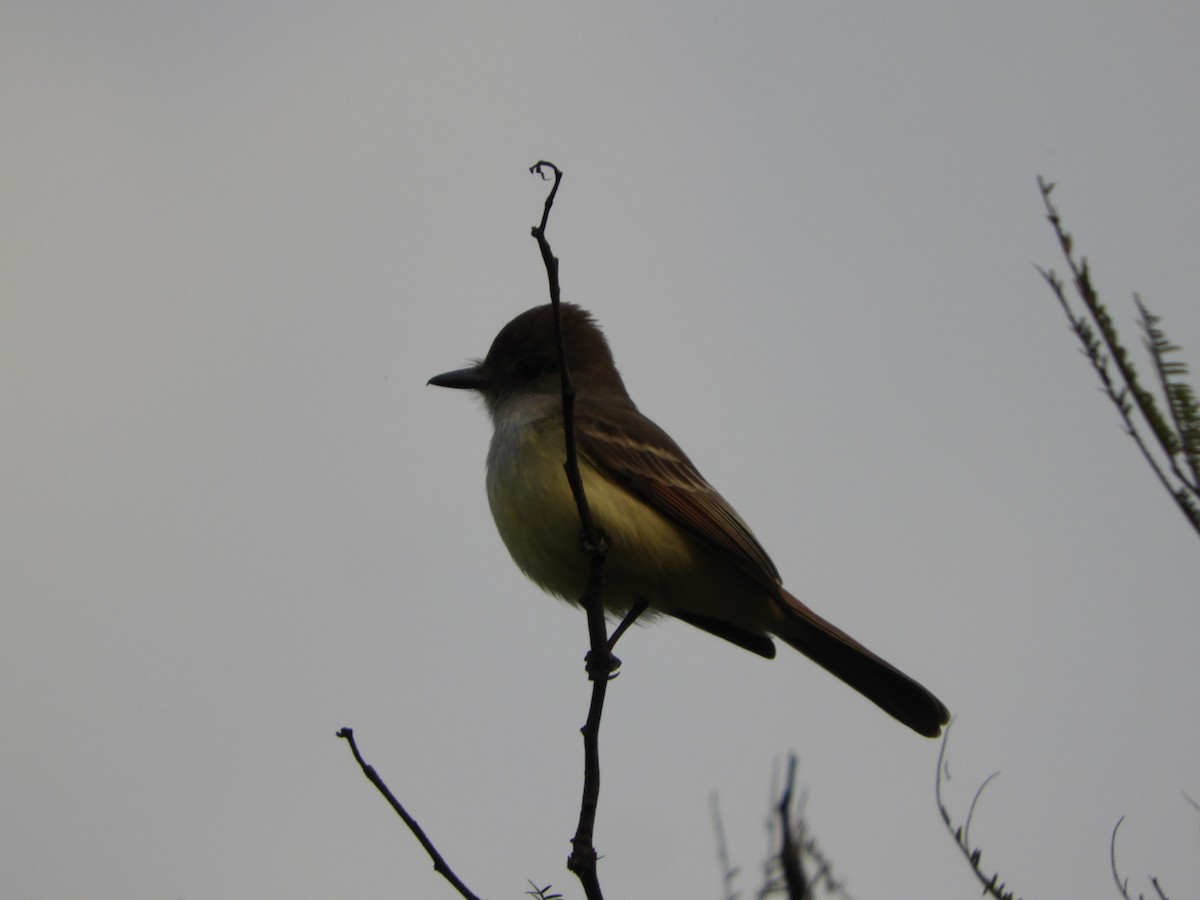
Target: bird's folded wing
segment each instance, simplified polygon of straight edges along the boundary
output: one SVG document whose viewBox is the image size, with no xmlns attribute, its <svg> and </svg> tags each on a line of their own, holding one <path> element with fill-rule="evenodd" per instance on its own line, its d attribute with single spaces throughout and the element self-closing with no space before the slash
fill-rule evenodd
<svg viewBox="0 0 1200 900">
<path fill-rule="evenodd" d="M 782 582 L 776 568 L 747 525 L 730 505 L 700 474 L 685 454 L 665 432 L 646 418 L 639 424 L 645 434 L 632 436 L 602 414 L 579 410 L 575 417 L 577 443 L 580 451 L 598 468 L 653 507 L 678 523 L 696 538 L 728 554 L 746 573 L 774 592 Z"/>
</svg>

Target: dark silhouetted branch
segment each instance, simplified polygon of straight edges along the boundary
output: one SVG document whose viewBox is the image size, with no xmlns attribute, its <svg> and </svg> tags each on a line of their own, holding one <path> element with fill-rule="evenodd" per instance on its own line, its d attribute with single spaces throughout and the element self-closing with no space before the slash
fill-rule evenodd
<svg viewBox="0 0 1200 900">
<path fill-rule="evenodd" d="M 791 809 L 797 763 L 797 758 L 793 752 L 789 757 L 785 786 L 776 809 L 780 824 L 781 834 L 781 842 L 779 857 L 789 900 L 810 900 L 809 882 L 803 869 L 800 845 L 793 834 L 791 822 L 792 813 Z"/>
<path fill-rule="evenodd" d="M 594 827 L 599 798 L 600 778 L 598 739 L 607 685 L 617 665 L 610 648 L 602 601 L 602 581 L 606 547 L 603 535 L 596 527 L 591 515 L 578 466 L 574 426 L 575 389 L 570 376 L 565 345 L 561 328 L 559 266 L 545 235 L 549 214 L 563 174 L 552 162 L 540 161 L 529 170 L 545 179 L 549 170 L 553 175 L 553 185 L 546 199 L 540 224 L 531 230 L 537 242 L 546 268 L 555 323 L 562 388 L 563 419 L 566 457 L 564 468 L 578 510 L 582 528 L 581 547 L 589 556 L 589 577 L 582 602 L 587 616 L 590 650 L 587 656 L 587 671 L 593 685 L 586 723 L 581 730 L 584 742 L 585 766 L 580 815 L 567 868 L 579 878 L 588 900 L 602 900 L 597 870 L 598 855 L 594 845 Z"/>
<path fill-rule="evenodd" d="M 421 827 L 396 798 L 374 768 L 365 762 L 357 747 L 352 728 L 345 727 L 337 732 L 337 736 L 347 741 L 358 764 L 366 777 L 386 799 L 395 811 L 402 819 L 433 861 L 435 871 L 442 875 L 466 900 L 481 900 L 457 876 L 425 833 Z"/>
<path fill-rule="evenodd" d="M 533 890 L 525 892 L 527 896 L 533 897 L 537 900 L 564 900 L 563 895 L 558 893 L 551 893 L 552 888 L 551 884 L 539 889 L 535 882 L 529 881 Z"/>
<path fill-rule="evenodd" d="M 764 870 L 763 883 L 755 895 L 761 900 L 783 895 L 790 900 L 816 900 L 817 896 L 854 900 L 843 884 L 834 874 L 832 863 L 818 845 L 817 839 L 812 835 L 804 812 L 805 794 L 796 799 L 795 782 L 798 760 L 795 754 L 790 754 L 784 784 L 774 805 L 775 814 L 768 819 L 768 842 L 772 849 Z M 773 779 L 772 795 L 776 793 L 774 786 L 777 776 L 777 767 Z M 774 835 L 778 825 L 779 837 Z"/>
<path fill-rule="evenodd" d="M 710 807 L 716 845 L 717 858 L 721 869 L 723 884 L 723 900 L 737 900 L 739 894 L 735 889 L 735 880 L 740 870 L 731 864 L 719 805 L 717 792 L 713 791 L 710 797 Z"/>
<path fill-rule="evenodd" d="M 1038 271 L 1050 286 L 1110 400 L 1117 409 L 1127 434 L 1133 438 L 1152 471 L 1196 531 L 1200 534 L 1200 411 L 1193 388 L 1181 379 L 1187 374 L 1186 365 L 1168 357 L 1180 349 L 1169 342 L 1158 325 L 1160 320 L 1135 296 L 1146 348 L 1152 359 L 1168 416 L 1164 416 L 1152 392 L 1143 387 L 1109 314 L 1092 283 L 1087 259 L 1074 256 L 1073 241 L 1050 198 L 1054 185 L 1039 177 L 1038 183 L 1048 216 L 1071 274 L 1072 281 L 1087 313 L 1076 314 L 1067 298 L 1063 281 L 1051 270 L 1038 267 Z M 1146 425 L 1163 456 L 1156 455 L 1138 427 L 1138 417 Z"/>
<path fill-rule="evenodd" d="M 990 875 L 985 874 L 980 865 L 981 859 L 981 849 L 972 847 L 969 842 L 969 830 L 977 804 L 985 788 L 1000 772 L 994 773 L 984 780 L 973 798 L 965 826 L 954 826 L 950 814 L 943 801 L 941 792 L 943 781 L 950 778 L 945 756 L 950 730 L 948 725 L 939 753 L 935 789 L 935 797 L 944 822 L 954 838 L 956 845 L 960 848 L 983 887 L 983 893 L 999 900 L 1013 900 L 1015 894 L 1005 889 L 1006 885 L 1000 881 L 998 873 Z"/>
<path fill-rule="evenodd" d="M 1121 876 L 1118 869 L 1116 846 L 1117 833 L 1124 819 L 1123 815 L 1118 820 L 1113 829 L 1110 846 L 1110 862 L 1112 875 L 1118 889 L 1125 900 L 1133 900 L 1128 891 L 1128 879 Z M 1150 881 L 1159 900 L 1168 900 L 1156 876 L 1150 876 Z M 1144 895 L 1138 893 L 1138 900 L 1145 900 Z"/>
</svg>

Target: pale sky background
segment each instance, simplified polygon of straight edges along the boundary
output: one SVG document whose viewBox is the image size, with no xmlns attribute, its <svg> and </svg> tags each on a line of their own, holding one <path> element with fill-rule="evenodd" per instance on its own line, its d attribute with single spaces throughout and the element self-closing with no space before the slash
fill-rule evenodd
<svg viewBox="0 0 1200 900">
<path fill-rule="evenodd" d="M 526 167 L 547 157 L 567 172 L 550 229 L 566 297 L 595 311 L 634 395 L 750 522 L 796 594 L 937 692 L 956 713 L 947 799 L 962 819 L 978 782 L 999 768 L 972 828 L 985 858 L 1025 898 L 1112 896 L 1108 837 L 1122 814 L 1121 866 L 1139 891 L 1156 872 L 1172 898 L 1200 894 L 1200 823 L 1180 791 L 1200 799 L 1200 544 L 1125 436 L 1033 264 L 1062 265 L 1034 181 L 1044 174 L 1118 321 L 1136 345 L 1130 294 L 1139 290 L 1200 376 L 1200 101 L 1200 5 L 1088 3 L 4 3 L 0 20 L 0 370 L 3 614 L 0 642 L 0 894 L 6 898 L 377 898 L 454 896 L 333 735 L 344 724 L 472 888 L 489 898 L 521 897 L 529 879 L 583 896 L 564 864 L 577 814 L 586 687 L 584 617 L 538 593 L 510 563 L 489 519 L 482 484 L 488 422 L 469 397 L 425 386 L 426 378 L 483 354 L 500 325 L 546 298 L 543 268 L 530 234 L 546 191 Z M 958 898 L 979 894 L 933 803 L 937 742 L 920 739 L 795 653 L 767 663 L 679 623 L 627 635 L 602 734 L 601 878 L 609 898 L 720 897 L 708 798 L 717 789 L 742 890 L 757 886 L 773 763 L 798 751 L 812 828 L 855 897 Z"/>
</svg>

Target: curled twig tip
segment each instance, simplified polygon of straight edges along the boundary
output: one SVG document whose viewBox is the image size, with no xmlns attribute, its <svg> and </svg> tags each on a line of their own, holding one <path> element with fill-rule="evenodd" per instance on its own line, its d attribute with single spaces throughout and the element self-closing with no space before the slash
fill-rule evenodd
<svg viewBox="0 0 1200 900">
<path fill-rule="evenodd" d="M 547 169 L 551 170 L 556 178 L 561 178 L 561 170 L 553 163 L 545 160 L 541 160 L 531 166 L 529 170 L 531 174 L 537 174 L 545 180 L 550 180 L 545 171 Z"/>
</svg>

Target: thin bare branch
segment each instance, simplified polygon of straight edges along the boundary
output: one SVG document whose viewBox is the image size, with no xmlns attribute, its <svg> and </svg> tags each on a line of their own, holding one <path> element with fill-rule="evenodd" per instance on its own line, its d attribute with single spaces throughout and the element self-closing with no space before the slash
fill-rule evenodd
<svg viewBox="0 0 1200 900">
<path fill-rule="evenodd" d="M 385 798 L 418 840 L 432 860 L 436 871 L 444 877 L 458 892 L 465 900 L 481 900 L 457 876 L 425 833 L 421 827 L 396 798 L 374 768 L 365 762 L 359 751 L 351 727 L 344 727 L 337 732 L 337 736 L 347 741 L 355 759 L 366 777 Z"/>
<path fill-rule="evenodd" d="M 966 821 L 963 830 L 963 842 L 969 845 L 969 833 L 978 802 L 987 786 L 996 778 L 1000 775 L 1000 771 L 998 770 L 990 775 L 981 783 L 974 796 L 970 805 Z"/>
<path fill-rule="evenodd" d="M 1181 792 L 1182 795 L 1186 802 L 1194 808 L 1198 812 L 1200 812 L 1200 804 L 1185 792 Z"/>
<path fill-rule="evenodd" d="M 724 888 L 723 895 L 723 900 L 737 900 L 738 893 L 735 889 L 735 880 L 739 872 L 738 868 L 733 867 L 729 857 L 727 843 L 720 811 L 717 793 L 714 789 L 710 797 L 710 806 L 716 844 L 717 857 L 721 870 Z"/>
<path fill-rule="evenodd" d="M 584 742 L 585 766 L 580 815 L 567 866 L 580 880 L 588 900 L 603 900 L 596 867 L 598 855 L 594 845 L 594 827 L 599 795 L 600 781 L 598 738 L 607 686 L 617 665 L 610 649 L 602 602 L 602 580 L 606 549 L 604 538 L 593 521 L 578 466 L 574 425 L 575 390 L 570 375 L 560 316 L 561 293 L 558 260 L 553 254 L 545 234 L 549 216 L 562 176 L 561 170 L 549 161 L 539 161 L 529 170 L 545 179 L 552 173 L 554 182 L 545 202 L 541 222 L 531 230 L 537 242 L 546 268 L 554 316 L 562 387 L 562 401 L 566 459 L 564 466 L 582 526 L 581 544 L 589 559 L 589 576 L 582 602 L 587 615 L 590 650 L 587 656 L 587 671 L 593 685 L 587 720 L 581 730 Z"/>
<path fill-rule="evenodd" d="M 1121 816 L 1116 823 L 1112 832 L 1110 844 L 1110 862 L 1112 875 L 1119 891 L 1125 900 L 1133 900 L 1128 891 L 1128 879 L 1121 876 L 1118 869 L 1116 847 L 1117 833 L 1125 817 Z M 1159 900 L 1168 900 L 1156 876 L 1150 876 L 1150 881 Z M 1145 900 L 1145 896 L 1139 893 L 1138 900 Z"/>
<path fill-rule="evenodd" d="M 779 857 L 789 900 L 811 900 L 810 884 L 803 867 L 800 844 L 793 835 L 791 821 L 791 807 L 798 759 L 793 752 L 789 757 L 785 786 L 777 806 L 777 813 L 779 818 L 781 831 L 781 842 Z"/>
<path fill-rule="evenodd" d="M 948 724 L 939 753 L 935 783 L 935 797 L 944 822 L 983 887 L 983 893 L 999 900 L 1013 900 L 1014 894 L 1010 891 L 1005 890 L 1006 885 L 999 881 L 999 874 L 986 875 L 980 866 L 982 849 L 971 847 L 967 839 L 967 834 L 976 806 L 984 787 L 999 774 L 998 772 L 986 779 L 976 793 L 971 805 L 966 826 L 955 826 L 942 798 L 942 783 L 950 778 L 945 757 L 950 731 Z"/>
<path fill-rule="evenodd" d="M 812 835 L 805 813 L 806 793 L 795 794 L 795 779 L 798 763 L 796 754 L 789 754 L 784 785 L 780 788 L 778 760 L 772 769 L 771 796 L 780 798 L 772 803 L 775 813 L 767 819 L 769 855 L 765 865 L 763 882 L 756 895 L 761 900 L 783 894 L 791 900 L 815 900 L 823 886 L 825 896 L 842 900 L 854 900 L 841 881 L 835 876 L 832 863 L 819 846 L 816 837 Z"/>
<path fill-rule="evenodd" d="M 533 897 L 537 900 L 564 900 L 563 895 L 558 893 L 551 893 L 552 885 L 548 885 L 539 889 L 534 881 L 529 881 L 532 890 L 525 892 L 527 896 Z"/>
</svg>

